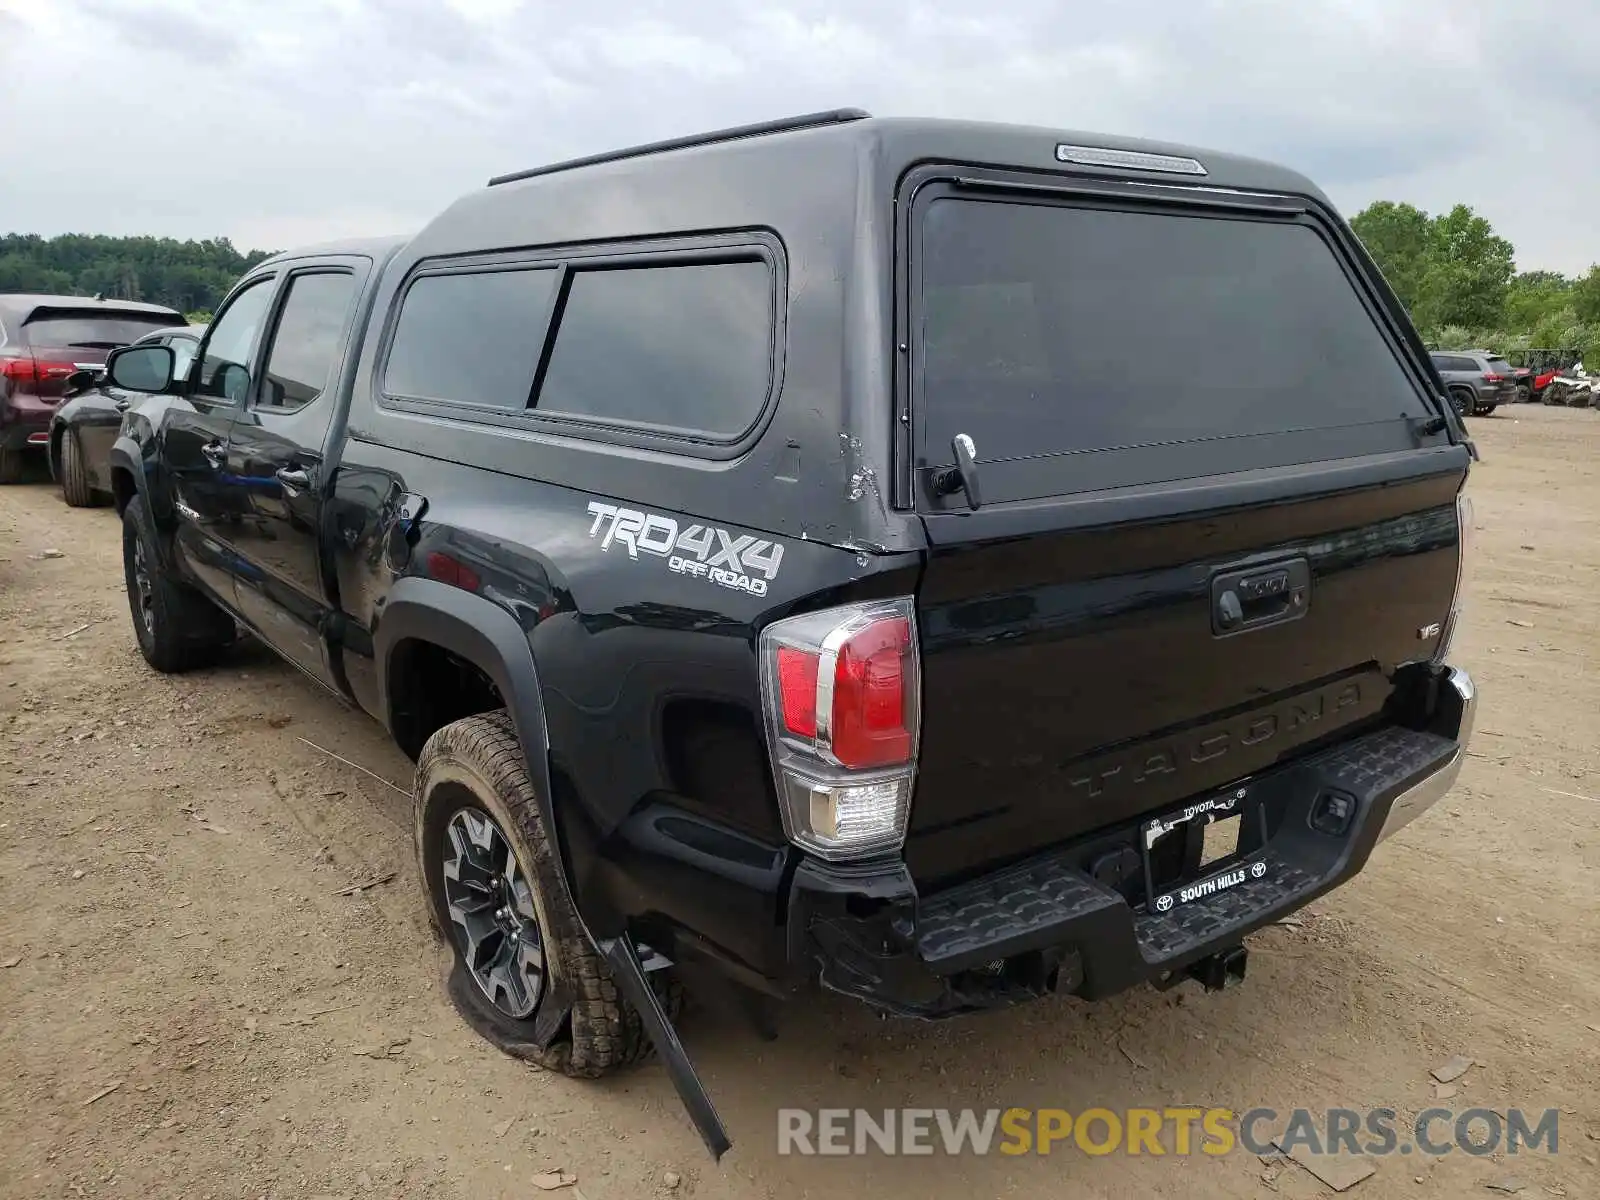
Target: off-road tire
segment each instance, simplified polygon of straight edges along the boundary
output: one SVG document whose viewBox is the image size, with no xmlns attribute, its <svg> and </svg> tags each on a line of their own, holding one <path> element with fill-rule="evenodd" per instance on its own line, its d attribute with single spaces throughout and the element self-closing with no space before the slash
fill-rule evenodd
<svg viewBox="0 0 1600 1200">
<path fill-rule="evenodd" d="M 63 497 L 67 505 L 74 507 L 92 507 L 100 504 L 100 498 L 90 485 L 76 434 L 70 428 L 63 431 L 61 442 L 61 483 Z"/>
<path fill-rule="evenodd" d="M 654 1048 L 636 1010 L 620 994 L 604 962 L 582 930 L 557 855 L 556 843 L 544 826 L 522 749 L 508 713 L 504 709 L 455 721 L 431 735 L 418 757 L 413 794 L 416 851 L 434 928 L 452 951 L 447 993 L 461 1016 L 474 1030 L 505 1053 L 571 1077 L 596 1078 L 649 1057 Z M 451 932 L 443 881 L 445 828 L 460 803 L 442 783 L 463 786 L 502 830 L 532 888 L 547 972 L 573 998 L 570 1019 L 546 1048 L 532 1040 L 536 1022 L 553 998 L 548 978 L 539 1007 L 528 1019 L 515 1020 L 494 1006 L 474 980 Z M 648 976 L 670 1019 L 681 1009 L 681 987 L 659 970 Z"/>
<path fill-rule="evenodd" d="M 134 495 L 123 512 L 123 553 L 125 580 L 133 625 L 141 652 L 150 665 L 162 673 L 178 673 L 209 664 L 235 639 L 237 630 L 232 618 L 195 590 L 173 578 L 162 563 L 142 496 Z M 141 546 L 149 589 L 148 623 L 136 566 Z"/>
<path fill-rule="evenodd" d="M 0 447 L 0 485 L 17 483 L 22 481 L 24 472 L 23 453 L 20 449 Z"/>
</svg>

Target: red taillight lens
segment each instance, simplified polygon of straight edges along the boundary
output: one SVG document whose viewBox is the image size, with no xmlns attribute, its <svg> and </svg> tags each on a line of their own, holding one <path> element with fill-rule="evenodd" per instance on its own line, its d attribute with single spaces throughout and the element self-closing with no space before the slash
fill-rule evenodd
<svg viewBox="0 0 1600 1200">
<path fill-rule="evenodd" d="M 1484 381 L 1489 382 L 1502 382 L 1505 378 L 1503 375 L 1495 373 L 1485 373 L 1483 377 Z"/>
<path fill-rule="evenodd" d="M 481 585 L 481 578 L 471 567 L 452 556 L 441 552 L 433 552 L 428 555 L 426 564 L 429 576 L 437 580 L 468 591 L 477 592 Z"/>
<path fill-rule="evenodd" d="M 786 732 L 800 737 L 815 738 L 817 730 L 816 709 L 819 656 L 807 651 L 781 646 L 777 651 L 777 666 L 781 721 Z"/>
<path fill-rule="evenodd" d="M 19 357 L 0 360 L 0 374 L 14 383 L 30 386 L 45 382 L 65 379 L 77 369 L 74 363 L 39 360 L 27 357 Z"/>
<path fill-rule="evenodd" d="M 908 726 L 906 698 L 907 661 L 911 646 L 910 624 L 905 618 L 880 619 L 849 638 L 838 653 L 834 682 L 831 725 L 833 754 L 846 768 L 859 769 L 903 764 L 911 758 L 912 732 Z"/>
</svg>

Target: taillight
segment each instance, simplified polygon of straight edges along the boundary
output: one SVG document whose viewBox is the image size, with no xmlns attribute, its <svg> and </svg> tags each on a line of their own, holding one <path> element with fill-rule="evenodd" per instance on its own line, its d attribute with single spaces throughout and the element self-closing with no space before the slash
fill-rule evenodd
<svg viewBox="0 0 1600 1200">
<path fill-rule="evenodd" d="M 1458 544 L 1458 573 L 1451 607 L 1433 656 L 1435 664 L 1444 664 L 1447 660 L 1453 644 L 1453 640 L 1461 624 L 1466 590 L 1471 577 L 1471 569 L 1474 559 L 1475 531 L 1475 512 L 1471 499 L 1463 489 L 1457 496 Z"/>
<path fill-rule="evenodd" d="M 14 383 L 30 387 L 46 382 L 64 379 L 78 369 L 75 364 L 34 359 L 30 357 L 16 357 L 0 360 L 0 374 Z"/>
<path fill-rule="evenodd" d="M 1496 383 L 1504 381 L 1506 377 L 1500 374 L 1490 372 L 1486 372 L 1483 376 L 1484 382 L 1489 382 Z"/>
<path fill-rule="evenodd" d="M 898 848 L 904 837 L 915 770 L 920 719 L 920 671 L 913 602 L 905 598 L 833 608 L 773 622 L 760 636 L 763 697 L 776 785 L 787 833 L 793 842 L 828 859 L 856 857 Z"/>
<path fill-rule="evenodd" d="M 426 566 L 428 575 L 434 579 L 468 591 L 477 592 L 481 585 L 481 579 L 477 572 L 454 556 L 440 552 L 434 552 L 427 555 Z"/>
</svg>

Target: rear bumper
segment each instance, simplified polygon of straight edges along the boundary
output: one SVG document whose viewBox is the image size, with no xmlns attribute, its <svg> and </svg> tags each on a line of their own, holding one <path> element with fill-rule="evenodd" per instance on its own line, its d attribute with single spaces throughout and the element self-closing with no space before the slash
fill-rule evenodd
<svg viewBox="0 0 1600 1200">
<path fill-rule="evenodd" d="M 0 403 L 0 448 L 14 449 L 26 446 L 42 449 L 48 445 L 50 423 L 57 406 L 30 394 L 14 395 Z"/>
<path fill-rule="evenodd" d="M 1520 391 L 1515 383 L 1504 384 L 1493 390 L 1486 389 L 1479 391 L 1477 399 L 1479 404 L 1485 407 L 1515 404 L 1520 398 Z"/>
<path fill-rule="evenodd" d="M 1302 906 L 1359 873 L 1376 845 L 1417 818 L 1449 790 L 1459 773 L 1473 726 L 1477 690 L 1465 672 L 1448 668 L 1440 674 L 1432 727 L 1419 730 L 1387 725 L 1245 782 L 1246 804 L 1263 815 L 1265 839 L 1236 864 L 1243 880 L 1186 901 L 1147 903 L 1141 888 L 1130 901 L 1128 884 L 1093 875 L 1086 861 L 1118 836 L 1136 846 L 1140 825 L 1095 835 L 1092 847 L 1077 843 L 944 890 L 921 896 L 902 862 L 844 865 L 804 861 L 796 873 L 789 908 L 789 946 L 792 963 L 830 988 L 902 1015 L 936 1017 L 1009 1004 L 1055 991 L 1100 999 L 1142 982 L 1173 983 L 1191 965 L 1238 944 L 1246 934 Z M 1310 817 L 1333 795 L 1351 802 L 1349 824 L 1336 834 L 1313 828 Z"/>
</svg>

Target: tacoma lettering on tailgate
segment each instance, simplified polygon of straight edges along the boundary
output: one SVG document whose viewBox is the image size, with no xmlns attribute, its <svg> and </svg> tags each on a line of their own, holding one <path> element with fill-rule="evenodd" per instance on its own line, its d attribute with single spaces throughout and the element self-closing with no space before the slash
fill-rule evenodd
<svg viewBox="0 0 1600 1200">
<path fill-rule="evenodd" d="M 1347 681 L 1230 719 L 1207 725 L 1185 734 L 1155 739 L 1123 751 L 1099 757 L 1073 768 L 1068 784 L 1075 791 L 1098 798 L 1110 793 L 1125 794 L 1147 784 L 1236 753 L 1240 750 L 1281 740 L 1284 749 L 1317 736 L 1324 721 L 1342 711 L 1356 709 L 1363 699 L 1359 682 Z"/>
</svg>

